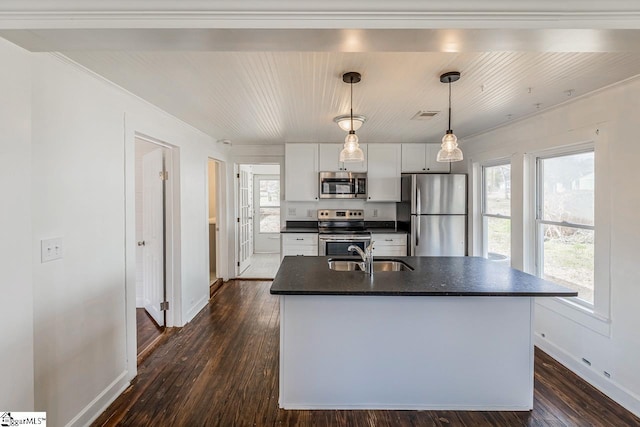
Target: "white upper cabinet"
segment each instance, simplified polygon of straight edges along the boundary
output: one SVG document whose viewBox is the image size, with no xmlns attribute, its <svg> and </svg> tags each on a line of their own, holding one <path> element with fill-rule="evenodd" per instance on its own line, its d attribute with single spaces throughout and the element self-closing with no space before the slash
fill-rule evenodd
<svg viewBox="0 0 640 427">
<path fill-rule="evenodd" d="M 402 173 L 450 173 L 450 163 L 436 161 L 437 154 L 440 148 L 440 144 L 435 143 L 419 144 L 412 143 L 410 144 L 402 144 Z"/>
<path fill-rule="evenodd" d="M 401 168 L 402 172 L 421 172 L 426 171 L 426 167 L 425 163 L 426 157 L 426 144 L 401 144 L 402 158 L 402 166 Z"/>
<path fill-rule="evenodd" d="M 376 201 L 400 201 L 401 197 L 401 148 L 400 144 L 369 144 L 368 149 L 368 172 L 367 176 L 368 184 L 367 194 L 368 196 L 367 200 L 372 202 Z"/>
<path fill-rule="evenodd" d="M 318 201 L 318 181 L 319 177 L 318 160 L 318 144 L 285 144 L 285 199 L 288 201 Z"/>
<path fill-rule="evenodd" d="M 319 144 L 319 171 L 340 171 L 363 172 L 367 172 L 367 144 L 360 144 L 360 148 L 362 149 L 365 156 L 364 162 L 344 163 L 339 161 L 339 156 L 344 144 L 338 144 L 330 143 L 328 144 Z"/>
</svg>

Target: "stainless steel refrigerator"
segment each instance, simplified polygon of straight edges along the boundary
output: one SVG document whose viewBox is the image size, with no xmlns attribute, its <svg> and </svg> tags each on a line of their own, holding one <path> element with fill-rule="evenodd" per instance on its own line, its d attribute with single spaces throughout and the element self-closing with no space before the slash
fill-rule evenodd
<svg viewBox="0 0 640 427">
<path fill-rule="evenodd" d="M 402 191 L 401 201 L 397 205 L 397 216 L 398 226 L 410 232 L 410 237 L 408 241 L 408 254 L 412 256 L 466 256 L 467 212 L 467 176 L 463 174 L 403 174 L 401 179 Z"/>
</svg>

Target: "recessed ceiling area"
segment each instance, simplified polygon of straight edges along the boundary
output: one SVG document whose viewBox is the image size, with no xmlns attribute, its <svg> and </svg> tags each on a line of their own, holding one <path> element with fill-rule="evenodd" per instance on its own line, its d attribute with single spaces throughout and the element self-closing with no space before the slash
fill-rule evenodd
<svg viewBox="0 0 640 427">
<path fill-rule="evenodd" d="M 438 142 L 447 128 L 447 114 L 440 113 L 427 120 L 414 119 L 418 111 L 446 112 L 448 90 L 439 80 L 440 73 L 454 70 L 462 72 L 462 78 L 452 85 L 452 128 L 461 139 L 530 115 L 615 83 L 640 74 L 640 30 L 575 29 L 427 30 L 336 30 L 178 29 L 64 30 L 2 30 L 0 35 L 32 51 L 57 51 L 217 139 L 229 139 L 235 144 L 278 144 L 286 142 L 343 142 L 345 134 L 333 121 L 334 116 L 349 113 L 349 86 L 340 78 L 345 71 L 358 71 L 364 78 L 354 88 L 354 114 L 366 115 L 367 121 L 357 133 L 362 142 Z"/>
</svg>

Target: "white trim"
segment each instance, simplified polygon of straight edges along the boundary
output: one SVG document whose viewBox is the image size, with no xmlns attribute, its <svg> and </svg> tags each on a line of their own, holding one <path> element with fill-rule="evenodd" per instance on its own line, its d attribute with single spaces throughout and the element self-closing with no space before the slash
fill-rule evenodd
<svg viewBox="0 0 640 427">
<path fill-rule="evenodd" d="M 13 28 L 259 28 L 451 28 L 453 22 L 459 28 L 640 28 L 640 9 L 631 1 L 611 1 L 607 4 L 608 10 L 594 2 L 567 1 L 561 4 L 554 2 L 526 2 L 517 9 L 508 1 L 487 0 L 480 6 L 454 0 L 445 6 L 410 0 L 391 2 L 370 0 L 365 7 L 358 0 L 344 0 L 339 5 L 334 1 L 300 3 L 293 6 L 290 1 L 243 2 L 244 9 L 232 2 L 184 0 L 177 6 L 158 1 L 136 1 L 124 2 L 92 1 L 90 7 L 81 0 L 69 0 L 56 7 L 45 0 L 34 0 L 27 2 L 16 0 L 4 0 L 0 13 L 0 27 Z"/>
<path fill-rule="evenodd" d="M 593 366 L 590 367 L 555 344 L 536 334 L 535 337 L 535 345 L 563 365 L 586 381 L 600 391 L 632 413 L 640 417 L 640 396 L 635 394 L 621 385 L 613 379 L 605 377 L 603 373 L 596 371 Z"/>
<path fill-rule="evenodd" d="M 130 384 L 127 378 L 128 372 L 125 370 L 109 385 L 86 406 L 70 421 L 66 425 L 66 427 L 73 427 L 88 426 L 103 413 L 116 398 L 128 388 Z"/>
<path fill-rule="evenodd" d="M 203 309 L 207 306 L 209 299 L 208 293 L 199 300 L 189 309 L 187 311 L 184 317 L 186 319 L 185 324 L 189 322 Z"/>
</svg>

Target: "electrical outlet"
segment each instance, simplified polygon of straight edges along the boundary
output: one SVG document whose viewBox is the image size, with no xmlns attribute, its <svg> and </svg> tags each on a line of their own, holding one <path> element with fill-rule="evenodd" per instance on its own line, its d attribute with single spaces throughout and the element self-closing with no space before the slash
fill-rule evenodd
<svg viewBox="0 0 640 427">
<path fill-rule="evenodd" d="M 291 216 L 296 216 L 296 208 L 290 208 L 292 207 L 288 208 L 288 215 Z"/>
<path fill-rule="evenodd" d="M 373 215 L 371 216 L 375 217 L 373 218 L 378 217 L 378 209 L 373 209 Z"/>
<path fill-rule="evenodd" d="M 63 240 L 62 236 L 57 238 L 45 239 L 41 240 L 41 263 L 63 258 L 64 253 Z"/>
</svg>

